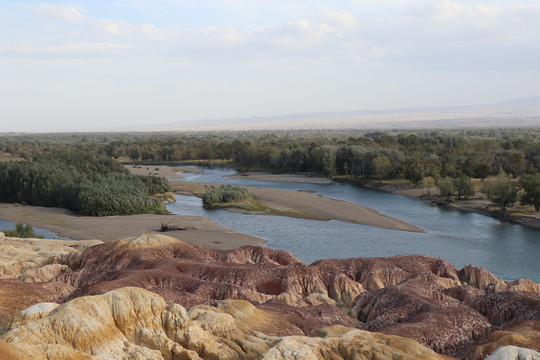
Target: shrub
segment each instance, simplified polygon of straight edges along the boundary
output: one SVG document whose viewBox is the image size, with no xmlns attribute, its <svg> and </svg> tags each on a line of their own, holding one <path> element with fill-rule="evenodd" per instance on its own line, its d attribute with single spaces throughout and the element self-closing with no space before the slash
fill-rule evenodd
<svg viewBox="0 0 540 360">
<path fill-rule="evenodd" d="M 249 193 L 247 189 L 237 186 L 227 185 L 223 185 L 218 188 L 212 188 L 206 191 L 203 196 L 203 206 L 207 208 L 213 207 L 217 204 L 222 203 L 232 203 L 241 201 L 249 198 Z"/>
<path fill-rule="evenodd" d="M 33 227 L 29 224 L 18 223 L 17 222 L 15 230 L 11 230 L 7 229 L 3 231 L 5 235 L 5 236 L 9 237 L 28 238 L 37 238 L 44 239 L 44 235 L 38 235 L 33 231 Z"/>
</svg>

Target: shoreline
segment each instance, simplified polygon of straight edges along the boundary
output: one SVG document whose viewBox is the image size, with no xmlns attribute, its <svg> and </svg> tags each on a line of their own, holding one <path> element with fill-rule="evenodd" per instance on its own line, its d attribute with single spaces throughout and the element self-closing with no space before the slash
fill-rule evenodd
<svg viewBox="0 0 540 360">
<path fill-rule="evenodd" d="M 487 216 L 503 221 L 519 225 L 533 228 L 540 229 L 540 218 L 532 216 L 528 216 L 514 215 L 510 213 L 504 212 L 498 209 L 494 209 L 486 206 L 465 204 L 463 203 L 452 203 L 445 205 L 445 207 L 460 210 L 460 211 L 473 212 L 486 216 Z"/>
<path fill-rule="evenodd" d="M 537 229 L 540 229 L 540 217 L 521 215 L 517 215 L 502 211 L 496 208 L 489 207 L 490 203 L 485 199 L 474 199 L 462 200 L 446 204 L 442 207 L 468 212 L 472 212 L 497 219 L 501 221 Z M 368 183 L 364 185 L 359 185 L 367 188 L 394 194 L 415 198 L 422 200 L 430 200 L 438 197 L 438 190 L 435 188 L 430 188 L 429 194 L 426 188 L 410 188 L 387 184 Z M 476 204 L 470 204 L 476 202 Z"/>
<path fill-rule="evenodd" d="M 8 221 L 28 223 L 33 226 L 46 229 L 55 232 L 60 236 L 76 240 L 100 240 L 105 242 L 117 240 L 128 237 L 136 237 L 146 233 L 158 233 L 173 237 L 183 241 L 218 249 L 234 249 L 246 245 L 264 245 L 266 240 L 253 236 L 233 231 L 218 224 L 207 218 L 196 216 L 143 214 L 120 216 L 92 217 L 76 215 L 65 209 L 34 206 L 17 206 L 13 204 L 0 203 L 0 218 Z M 160 232 L 161 223 L 170 223 L 186 229 L 181 231 Z"/>
<path fill-rule="evenodd" d="M 266 181 L 285 182 L 298 183 L 321 184 L 331 184 L 335 182 L 330 179 L 322 177 L 292 174 L 275 174 L 264 172 L 254 172 L 250 173 L 246 173 L 245 175 L 240 174 L 230 175 L 225 176 L 232 179 L 241 179 L 259 181 Z"/>
<path fill-rule="evenodd" d="M 229 208 L 225 210 L 264 215 L 273 215 L 312 220 L 327 221 L 334 220 L 387 229 L 391 230 L 424 233 L 422 229 L 406 222 L 380 213 L 373 209 L 361 206 L 345 201 L 328 198 L 308 192 L 261 188 L 250 186 L 244 186 L 256 200 L 261 201 L 270 211 L 265 213 L 245 211 Z M 189 182 L 171 182 L 174 193 L 197 196 L 201 196 L 210 184 Z"/>
</svg>

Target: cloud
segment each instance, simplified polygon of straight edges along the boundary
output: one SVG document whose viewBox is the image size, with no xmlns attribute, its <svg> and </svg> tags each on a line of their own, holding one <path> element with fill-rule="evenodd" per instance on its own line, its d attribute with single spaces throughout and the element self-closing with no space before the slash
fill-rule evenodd
<svg viewBox="0 0 540 360">
<path fill-rule="evenodd" d="M 42 3 L 43 4 L 32 6 L 31 8 L 34 13 L 41 16 L 74 23 L 83 21 L 84 17 L 74 8 L 70 8 L 58 7 Z"/>
<path fill-rule="evenodd" d="M 352 29 L 357 27 L 358 23 L 357 19 L 353 13 L 349 12 L 341 11 L 343 12 L 327 12 L 323 14 L 322 19 L 329 24 L 336 26 Z"/>
<path fill-rule="evenodd" d="M 36 52 L 18 50 L 18 56 L 36 56 L 40 49 L 48 56 L 72 56 L 77 53 L 88 54 L 94 49 L 97 55 L 123 56 L 128 49 L 133 56 L 196 58 L 211 62 L 221 58 L 245 62 L 264 58 L 268 61 L 332 59 L 339 62 L 362 63 L 368 65 L 396 65 L 408 67 L 425 66 L 448 69 L 459 56 L 461 67 L 471 62 L 471 68 L 481 68 L 484 57 L 473 56 L 485 49 L 494 58 L 490 63 L 490 67 L 506 67 L 520 62 L 508 59 L 510 50 L 515 54 L 535 54 L 540 47 L 540 6 L 525 1 L 484 3 L 454 0 L 408 2 L 401 0 L 388 0 L 375 4 L 352 2 L 337 4 L 317 2 L 308 7 L 303 2 L 295 1 L 286 4 L 281 1 L 258 3 L 264 11 L 253 5 L 248 10 L 262 19 L 261 24 L 253 25 L 253 21 L 244 22 L 240 15 L 229 26 L 222 20 L 240 13 L 242 2 L 197 2 L 189 0 L 160 0 L 156 6 L 174 2 L 176 12 L 185 16 L 202 16 L 193 24 L 181 22 L 170 26 L 162 26 L 158 23 L 137 23 L 128 19 L 93 18 L 81 15 L 76 9 L 57 7 L 45 4 L 32 7 L 32 11 L 46 16 L 79 23 L 78 27 L 50 34 L 55 41 L 47 46 L 40 44 L 25 44 Z M 294 10 L 285 17 L 265 17 L 266 12 L 274 14 L 280 5 Z M 147 8 L 149 3 L 136 0 L 132 4 Z M 207 13 L 213 5 L 220 10 L 216 13 Z M 77 51 L 74 44 L 78 44 L 83 51 Z M 108 44 L 105 48 L 94 44 Z M 150 20 L 141 15 L 140 20 Z"/>
<path fill-rule="evenodd" d="M 111 43 L 66 43 L 66 44 L 50 46 L 29 46 L 23 45 L 15 47 L 0 49 L 0 54 L 11 57 L 47 58 L 77 58 L 81 57 L 85 58 L 92 57 L 108 57 L 113 56 L 126 55 L 130 53 L 130 46 Z"/>
</svg>

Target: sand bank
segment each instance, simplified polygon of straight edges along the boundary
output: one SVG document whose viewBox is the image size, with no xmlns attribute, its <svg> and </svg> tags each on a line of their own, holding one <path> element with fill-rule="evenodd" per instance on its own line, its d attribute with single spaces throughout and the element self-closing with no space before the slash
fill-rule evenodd
<svg viewBox="0 0 540 360">
<path fill-rule="evenodd" d="M 261 172 L 257 172 L 251 173 L 251 172 L 244 175 L 228 175 L 229 178 L 237 179 L 241 179 L 261 181 L 272 181 L 287 182 L 300 183 L 323 184 L 330 184 L 334 182 L 330 179 L 321 177 L 315 177 L 303 175 L 287 174 L 273 174 Z"/>
<path fill-rule="evenodd" d="M 124 216 L 90 217 L 75 215 L 66 209 L 31 206 L 18 206 L 2 203 L 0 207 L 0 219 L 16 222 L 30 223 L 35 227 L 44 228 L 57 233 L 61 236 L 76 240 L 91 240 L 96 239 L 104 241 L 110 241 L 140 235 L 144 233 L 154 233 L 159 232 L 161 223 L 170 223 L 189 229 L 182 231 L 175 231 L 163 233 L 169 236 L 199 245 L 222 249 L 232 249 L 247 245 L 263 245 L 265 240 L 252 236 L 236 232 L 221 226 L 204 217 L 177 215 L 165 215 L 143 214 Z"/>
<path fill-rule="evenodd" d="M 252 196 L 258 200 L 262 201 L 269 211 L 261 214 L 286 216 L 290 217 L 326 221 L 335 220 L 395 230 L 415 232 L 423 232 L 423 230 L 417 227 L 400 220 L 381 214 L 372 209 L 344 201 L 327 198 L 307 192 L 299 191 L 292 191 L 273 189 L 268 189 L 246 186 Z M 187 182 L 171 182 L 174 192 L 189 195 L 201 195 L 211 184 Z"/>
<path fill-rule="evenodd" d="M 278 214 L 288 215 L 287 216 L 328 221 L 335 220 L 365 225 L 394 230 L 417 232 L 424 232 L 421 229 L 405 222 L 382 214 L 372 209 L 354 204 L 349 202 L 327 198 L 307 192 L 257 188 L 255 187 L 248 187 L 249 192 L 257 199 L 262 201 L 271 209 Z"/>
<path fill-rule="evenodd" d="M 132 174 L 141 175 L 148 175 L 165 177 L 167 179 L 175 179 L 179 180 L 184 178 L 180 175 L 183 173 L 190 172 L 202 172 L 202 170 L 196 168 L 183 166 L 173 166 L 151 165 L 142 165 L 134 167 L 133 165 L 124 165 Z"/>
</svg>

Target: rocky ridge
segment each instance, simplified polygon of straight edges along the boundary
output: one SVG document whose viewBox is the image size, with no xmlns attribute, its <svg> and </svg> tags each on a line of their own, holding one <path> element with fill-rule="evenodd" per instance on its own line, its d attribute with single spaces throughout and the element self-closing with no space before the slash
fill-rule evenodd
<svg viewBox="0 0 540 360">
<path fill-rule="evenodd" d="M 540 286 L 525 278 L 507 284 L 484 269 L 469 265 L 459 270 L 443 259 L 417 255 L 408 255 L 383 258 L 361 258 L 321 260 L 307 266 L 287 252 L 264 247 L 248 246 L 233 250 L 218 250 L 201 247 L 161 235 L 143 235 L 68 252 L 21 268 L 24 274 L 13 271 L 0 281 L 0 318 L 1 350 L 28 346 L 38 353 L 50 351 L 49 358 L 74 350 L 81 356 L 105 354 L 133 358 L 152 350 L 158 358 L 215 358 L 189 342 L 176 340 L 192 337 L 157 320 L 128 319 L 135 322 L 128 330 L 117 326 L 124 318 L 116 319 L 114 314 L 105 320 L 99 317 L 108 312 L 143 314 L 134 304 L 142 301 L 153 312 L 147 316 L 163 319 L 164 315 L 178 310 L 208 333 L 211 338 L 230 349 L 231 358 L 322 358 L 351 358 L 355 354 L 369 354 L 363 344 L 395 344 L 382 352 L 400 357 L 414 352 L 418 357 L 435 358 L 431 351 L 463 359 L 482 359 L 503 345 L 514 345 L 540 352 Z M 76 304 L 83 304 L 85 310 L 95 308 L 102 309 L 84 314 L 88 319 L 79 323 L 64 314 L 66 309 L 82 314 Z M 79 334 L 97 333 L 84 338 L 94 345 L 85 345 L 73 340 L 73 331 Z M 66 335 L 62 339 L 37 335 L 37 330 Z M 79 325 L 79 329 L 51 329 L 52 323 L 56 326 Z M 116 330 L 97 330 L 115 323 Z M 110 331 L 112 338 L 102 339 L 98 337 Z M 232 336 L 233 327 L 242 333 Z M 248 337 L 249 346 L 239 340 Z M 224 328 L 232 320 L 235 326 Z M 140 329 L 150 329 L 143 336 Z"/>
</svg>

